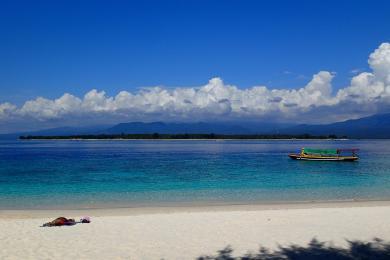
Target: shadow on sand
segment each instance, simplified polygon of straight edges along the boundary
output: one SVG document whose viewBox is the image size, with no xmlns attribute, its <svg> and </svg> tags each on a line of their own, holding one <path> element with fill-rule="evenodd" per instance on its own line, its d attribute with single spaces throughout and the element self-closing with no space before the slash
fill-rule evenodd
<svg viewBox="0 0 390 260">
<path fill-rule="evenodd" d="M 198 260 L 268 260 L 310 260 L 315 259 L 320 260 L 324 259 L 329 260 L 345 260 L 358 259 L 365 260 L 390 259 L 390 243 L 377 238 L 370 242 L 354 241 L 347 241 L 349 246 L 345 248 L 332 246 L 325 242 L 321 242 L 314 238 L 309 243 L 307 246 L 301 246 L 293 245 L 285 247 L 279 246 L 277 250 L 272 251 L 266 248 L 262 247 L 260 249 L 257 253 L 249 253 L 243 256 L 233 257 L 233 249 L 229 246 L 217 252 L 217 255 L 208 255 L 199 257 Z"/>
</svg>

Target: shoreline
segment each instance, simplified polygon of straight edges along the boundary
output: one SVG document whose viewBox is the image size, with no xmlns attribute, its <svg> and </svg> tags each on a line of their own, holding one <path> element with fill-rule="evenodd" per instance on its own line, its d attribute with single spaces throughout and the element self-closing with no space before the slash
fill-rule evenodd
<svg viewBox="0 0 390 260">
<path fill-rule="evenodd" d="M 88 138 L 69 138 L 65 139 L 57 138 L 43 138 L 25 139 L 21 139 L 17 138 L 17 140 L 24 141 L 32 141 L 36 140 L 41 141 L 47 140 L 48 141 L 128 141 L 126 140 L 133 141 L 138 141 L 136 140 L 145 141 L 241 141 L 252 141 L 256 140 L 263 141 L 337 141 L 360 140 L 364 139 L 355 139 L 345 138 L 335 139 L 327 138 L 323 139 L 319 138 L 309 138 L 305 139 L 293 138 L 266 138 L 262 139 L 250 138 L 237 138 L 215 139 L 198 138 L 200 139 L 193 138 L 183 139 L 178 138 L 176 139 L 164 138 L 155 139 L 147 138 L 137 138 L 133 139 L 129 138 L 106 138 L 102 139 L 94 138 L 86 139 Z M 377 140 L 377 139 L 367 139 L 368 140 Z M 379 141 L 384 139 L 378 139 Z"/>
<path fill-rule="evenodd" d="M 211 212 L 260 211 L 285 210 L 298 209 L 316 209 L 339 208 L 383 207 L 390 207 L 390 200 L 335 200 L 331 201 L 299 201 L 287 202 L 283 201 L 277 202 L 239 203 L 194 203 L 151 205 L 117 206 L 109 207 L 79 208 L 70 208 L 36 209 L 26 208 L 28 209 L 0 209 L 0 219 L 28 219 L 50 217 L 57 217 L 61 215 L 86 215 L 98 217 L 109 216 L 131 216 L 142 215 L 165 214 L 183 213 L 206 212 Z"/>
<path fill-rule="evenodd" d="M 349 201 L 347 202 L 336 202 L 258 205 L 234 205 L 199 207 L 137 208 L 62 211 L 58 210 L 44 211 L 40 210 L 34 211 L 0 212 L 0 240 L 2 244 L 0 251 L 0 258 L 11 259 L 158 259 L 196 259 L 200 256 L 216 254 L 218 250 L 231 246 L 234 250 L 233 256 L 241 256 L 249 252 L 258 252 L 260 245 L 274 251 L 281 246 L 297 245 L 306 247 L 313 238 L 330 246 L 349 247 L 349 241 L 369 242 L 377 238 L 390 242 L 390 233 L 388 227 L 388 217 L 390 213 L 390 201 Z M 91 223 L 60 227 L 41 227 L 41 225 L 60 216 L 77 219 L 83 216 L 91 216 Z"/>
<path fill-rule="evenodd" d="M 143 138 L 138 138 L 132 139 L 128 138 L 97 139 L 73 138 L 66 139 L 56 138 L 49 139 L 45 138 L 23 139 L 17 138 L 7 138 L 1 139 L 0 137 L 0 141 L 11 141 L 9 140 L 18 141 L 50 141 L 138 141 L 136 140 L 143 141 L 377 141 L 390 140 L 390 138 L 341 138 L 333 139 L 327 138 L 323 139 L 319 138 L 295 139 L 291 138 L 281 138 L 251 139 L 250 138 L 246 139 L 234 139 L 230 138 L 222 139 L 198 139 L 194 138 L 178 139 L 161 138 L 157 139 Z"/>
</svg>

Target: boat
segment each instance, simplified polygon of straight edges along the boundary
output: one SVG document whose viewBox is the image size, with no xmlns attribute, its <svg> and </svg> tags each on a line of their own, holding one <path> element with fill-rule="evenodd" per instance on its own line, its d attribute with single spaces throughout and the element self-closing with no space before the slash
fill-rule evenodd
<svg viewBox="0 0 390 260">
<path fill-rule="evenodd" d="M 320 161 L 355 161 L 359 159 L 357 152 L 359 149 L 354 148 L 346 149 L 318 149 L 306 148 L 302 148 L 300 153 L 298 154 L 294 154 L 294 153 L 287 155 L 292 159 L 297 160 Z"/>
</svg>

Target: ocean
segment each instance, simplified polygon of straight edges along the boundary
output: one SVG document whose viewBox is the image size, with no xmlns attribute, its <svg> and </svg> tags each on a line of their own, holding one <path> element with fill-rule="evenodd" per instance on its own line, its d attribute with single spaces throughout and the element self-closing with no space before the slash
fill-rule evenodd
<svg viewBox="0 0 390 260">
<path fill-rule="evenodd" d="M 390 140 L 212 140 L 118 140 L 114 141 L 104 140 L 99 141 L 53 140 L 40 141 L 0 140 L 0 209 L 48 209 L 155 206 L 176 205 L 235 204 L 314 201 L 353 200 L 383 200 L 390 199 Z M 301 147 L 322 148 L 359 148 L 360 161 L 354 162 L 337 162 L 297 161 L 289 159 L 287 153 L 299 151 Z"/>
</svg>

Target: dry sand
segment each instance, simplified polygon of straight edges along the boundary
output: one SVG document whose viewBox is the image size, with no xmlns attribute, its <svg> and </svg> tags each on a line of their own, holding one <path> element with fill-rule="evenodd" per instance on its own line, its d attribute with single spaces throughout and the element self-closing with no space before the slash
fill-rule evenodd
<svg viewBox="0 0 390 260">
<path fill-rule="evenodd" d="M 370 240 L 376 237 L 390 241 L 390 202 L 347 202 L 345 203 L 312 203 L 281 205 L 241 205 L 231 206 L 148 208 L 77 210 L 46 210 L 36 211 L 30 210 L 0 211 L 0 259 L 162 259 L 192 259 L 205 254 L 212 254 L 230 244 L 235 250 L 235 254 L 240 255 L 249 251 L 256 252 L 260 245 L 276 248 L 278 244 L 283 245 L 295 244 L 306 245 L 314 236 L 322 241 L 328 241 L 340 246 L 346 246 L 346 239 L 355 240 Z M 61 215 L 77 218 L 86 215 L 91 216 L 93 223 L 62 227 L 43 228 L 39 225 Z"/>
</svg>

